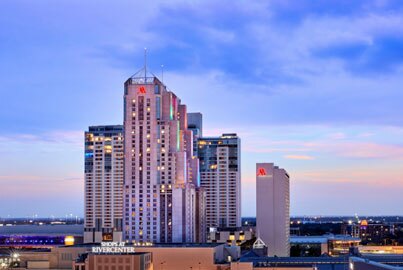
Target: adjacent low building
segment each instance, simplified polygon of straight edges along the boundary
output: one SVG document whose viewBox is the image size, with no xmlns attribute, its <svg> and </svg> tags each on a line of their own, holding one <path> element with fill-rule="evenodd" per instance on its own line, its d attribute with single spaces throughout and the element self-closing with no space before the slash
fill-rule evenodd
<svg viewBox="0 0 403 270">
<path fill-rule="evenodd" d="M 349 262 L 348 270 L 403 270 L 403 260 L 402 256 L 396 257 L 398 256 L 389 256 L 389 258 L 384 256 L 376 258 L 374 258 L 378 260 L 377 261 L 369 259 L 370 258 L 364 257 L 365 258 L 357 257 L 350 257 Z"/>
<path fill-rule="evenodd" d="M 344 255 L 348 254 L 351 247 L 358 247 L 361 241 L 360 238 L 344 235 L 338 235 L 328 234 L 320 236 L 290 236 L 291 256 L 299 257 L 300 256 L 319 256 L 325 254 L 335 256 Z"/>
<path fill-rule="evenodd" d="M 250 230 L 245 230 L 245 231 L 233 229 L 225 229 L 223 230 L 211 230 L 209 233 L 207 241 L 211 243 L 226 243 L 230 245 L 240 245 L 244 243 L 246 241 L 251 240 L 254 236 L 253 232 Z"/>
<path fill-rule="evenodd" d="M 54 247 L 47 249 L 25 250 L 21 250 L 18 254 L 20 269 L 31 269 L 37 267 L 41 269 L 68 269 L 79 270 L 100 269 L 147 270 L 166 270 L 189 269 L 217 270 L 228 269 L 230 262 L 239 260 L 240 256 L 240 248 L 237 246 L 229 246 L 225 244 L 212 243 L 208 244 L 194 244 L 170 243 L 162 244 L 142 243 L 127 245 L 124 243 L 119 243 L 128 248 L 121 253 L 119 249 L 114 250 L 102 249 L 100 244 L 83 244 L 79 245 Z M 108 241 L 108 245 L 115 243 Z"/>
<path fill-rule="evenodd" d="M 359 246 L 358 248 L 360 253 L 363 254 L 396 254 L 403 255 L 403 246 Z"/>
</svg>

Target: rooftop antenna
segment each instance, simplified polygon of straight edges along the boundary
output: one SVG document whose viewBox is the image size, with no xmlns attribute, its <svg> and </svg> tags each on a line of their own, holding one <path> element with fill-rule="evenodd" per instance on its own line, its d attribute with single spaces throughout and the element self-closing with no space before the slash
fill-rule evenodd
<svg viewBox="0 0 403 270">
<path fill-rule="evenodd" d="M 145 74 L 144 75 L 145 82 L 146 84 L 147 70 L 147 48 L 144 48 L 144 70 Z"/>
<path fill-rule="evenodd" d="M 164 66 L 162 63 L 161 68 L 161 76 L 162 84 L 164 82 L 163 79 L 163 74 L 164 68 L 163 70 Z"/>
</svg>

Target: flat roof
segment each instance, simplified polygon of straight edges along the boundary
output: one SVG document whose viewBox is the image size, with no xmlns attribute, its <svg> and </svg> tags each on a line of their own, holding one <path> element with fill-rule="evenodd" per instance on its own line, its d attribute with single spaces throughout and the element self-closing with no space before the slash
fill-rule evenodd
<svg viewBox="0 0 403 270">
<path fill-rule="evenodd" d="M 299 244 L 300 243 L 316 243 L 320 244 L 329 242 L 327 237 L 319 236 L 291 236 L 290 238 L 290 242 L 293 243 Z"/>
<path fill-rule="evenodd" d="M 328 234 L 330 235 L 314 236 L 290 236 L 290 242 L 293 243 L 298 244 L 298 243 L 302 244 L 306 243 L 307 244 L 311 243 L 312 244 L 323 244 L 328 242 L 329 241 L 352 241 L 361 242 L 361 239 L 347 235 L 336 235 Z"/>
<path fill-rule="evenodd" d="M 103 256 L 118 256 L 116 255 L 120 256 L 124 255 L 128 256 L 127 255 L 131 256 L 132 255 L 140 255 L 149 254 L 152 252 L 141 252 L 125 253 L 96 253 L 88 252 L 88 255 Z"/>
<path fill-rule="evenodd" d="M 186 248 L 210 248 L 220 246 L 225 244 L 223 243 L 156 243 L 151 246 L 136 246 L 139 247 L 165 247 Z"/>
<path fill-rule="evenodd" d="M 143 245 L 145 246 L 139 245 L 134 245 L 131 243 L 126 243 L 125 246 L 129 246 L 130 247 L 132 246 L 136 248 L 156 248 L 154 247 L 163 248 L 213 248 L 218 246 L 225 245 L 225 243 L 154 243 L 151 245 Z M 69 246 L 59 246 L 62 247 L 70 248 L 79 247 L 90 247 L 99 246 L 102 244 L 98 243 L 85 243 L 83 244 L 77 244 Z"/>
<path fill-rule="evenodd" d="M 263 256 L 261 257 L 244 257 L 246 258 L 241 257 L 240 262 L 266 263 L 272 264 L 276 264 L 280 265 L 285 264 L 291 265 L 295 264 L 300 265 L 313 264 L 328 263 L 335 264 L 344 263 L 348 262 L 348 257 L 325 257 L 327 256 L 319 257 L 271 257 Z"/>
</svg>

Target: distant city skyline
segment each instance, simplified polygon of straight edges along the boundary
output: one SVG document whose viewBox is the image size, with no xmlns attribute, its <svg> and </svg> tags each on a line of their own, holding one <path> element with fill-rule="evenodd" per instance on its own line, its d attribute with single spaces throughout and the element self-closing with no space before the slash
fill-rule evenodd
<svg viewBox="0 0 403 270">
<path fill-rule="evenodd" d="M 255 163 L 260 162 L 274 162 L 290 174 L 291 215 L 401 215 L 403 200 L 403 115 L 402 98 L 403 4 L 398 1 L 298 1 L 276 1 L 232 2 L 198 1 L 190 3 L 184 1 L 143 3 L 138 1 L 123 1 L 119 3 L 68 1 L 0 1 L 0 9 L 4 11 L 0 19 L 0 93 L 4 102 L 0 108 L 0 217 L 55 216 L 84 215 L 84 131 L 91 125 L 123 125 L 123 82 L 143 66 L 143 49 L 147 46 L 149 68 L 162 79 L 160 65 L 164 65 L 164 83 L 187 104 L 189 112 L 201 112 L 203 116 L 203 136 L 216 136 L 223 133 L 237 133 L 242 142 L 242 217 L 255 216 Z M 134 17 L 133 10 L 141 10 Z M 99 108 L 113 108 L 104 111 Z"/>
</svg>

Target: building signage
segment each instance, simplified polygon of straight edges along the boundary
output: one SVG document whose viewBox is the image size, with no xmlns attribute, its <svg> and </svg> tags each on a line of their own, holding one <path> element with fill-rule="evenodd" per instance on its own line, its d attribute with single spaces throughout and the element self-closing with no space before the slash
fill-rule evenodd
<svg viewBox="0 0 403 270">
<path fill-rule="evenodd" d="M 146 94 L 146 88 L 144 86 L 140 86 L 138 90 L 139 93 L 142 94 Z"/>
<path fill-rule="evenodd" d="M 260 168 L 259 167 L 257 176 L 266 176 L 267 174 L 265 169 L 264 168 Z"/>
<path fill-rule="evenodd" d="M 129 247 L 124 245 L 127 243 L 123 242 L 102 242 L 100 248 L 99 246 L 95 247 L 92 247 L 92 253 L 96 253 L 101 254 L 106 253 L 104 254 L 123 253 L 135 253 L 135 251 L 134 247 Z"/>
</svg>

